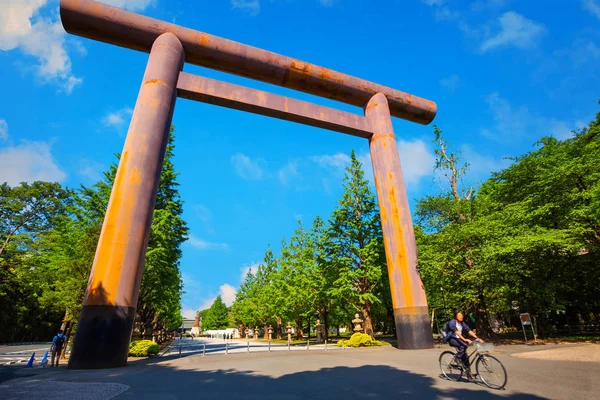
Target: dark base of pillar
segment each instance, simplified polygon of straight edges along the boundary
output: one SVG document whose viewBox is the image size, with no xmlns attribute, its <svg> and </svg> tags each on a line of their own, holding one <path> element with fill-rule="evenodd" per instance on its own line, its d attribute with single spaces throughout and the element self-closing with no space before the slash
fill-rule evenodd
<svg viewBox="0 0 600 400">
<path fill-rule="evenodd" d="M 72 369 L 91 369 L 123 367 L 127 364 L 128 349 L 134 322 L 135 312 L 135 307 L 107 306 L 83 306 L 69 361 L 68 367 Z"/>
<path fill-rule="evenodd" d="M 433 347 L 433 338 L 428 311 L 428 307 L 410 307 L 394 309 L 394 315 L 398 345 L 398 349 L 425 349 Z"/>
</svg>

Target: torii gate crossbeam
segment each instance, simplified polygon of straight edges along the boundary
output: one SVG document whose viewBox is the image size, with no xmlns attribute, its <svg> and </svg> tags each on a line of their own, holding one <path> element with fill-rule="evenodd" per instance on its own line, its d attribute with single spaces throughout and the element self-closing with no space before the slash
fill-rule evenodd
<svg viewBox="0 0 600 400">
<path fill-rule="evenodd" d="M 435 117 L 436 106 L 433 102 L 380 85 L 263 50 L 157 20 L 89 0 L 61 0 L 61 20 L 67 32 L 117 45 L 151 53 L 131 121 L 102 229 L 69 362 L 69 368 L 97 368 L 118 367 L 126 364 L 158 184 L 176 98 L 181 97 L 336 131 L 368 139 L 380 210 L 398 343 L 400 349 L 415 349 L 433 347 L 425 293 L 417 267 L 417 253 L 412 223 L 391 117 L 395 116 L 426 125 Z M 329 98 L 364 108 L 364 116 L 182 72 L 184 61 Z"/>
</svg>

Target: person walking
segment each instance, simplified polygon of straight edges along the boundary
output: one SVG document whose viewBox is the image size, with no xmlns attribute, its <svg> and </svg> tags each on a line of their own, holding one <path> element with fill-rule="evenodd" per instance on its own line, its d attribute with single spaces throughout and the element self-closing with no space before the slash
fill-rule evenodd
<svg viewBox="0 0 600 400">
<path fill-rule="evenodd" d="M 59 330 L 57 335 L 53 339 L 51 349 L 51 367 L 58 367 L 59 361 L 62 351 L 63 347 L 66 342 L 66 336 L 64 335 L 62 330 Z M 54 363 L 56 358 L 56 364 Z"/>
</svg>

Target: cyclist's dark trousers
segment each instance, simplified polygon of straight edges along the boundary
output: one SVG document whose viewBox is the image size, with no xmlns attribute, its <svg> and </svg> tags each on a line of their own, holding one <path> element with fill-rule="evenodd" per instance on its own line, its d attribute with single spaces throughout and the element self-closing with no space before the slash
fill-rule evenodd
<svg viewBox="0 0 600 400">
<path fill-rule="evenodd" d="M 468 344 L 462 340 L 461 339 L 453 338 L 449 338 L 448 341 L 449 345 L 456 348 L 457 350 L 457 358 L 461 359 L 467 368 L 470 368 L 469 361 L 466 351 Z"/>
</svg>

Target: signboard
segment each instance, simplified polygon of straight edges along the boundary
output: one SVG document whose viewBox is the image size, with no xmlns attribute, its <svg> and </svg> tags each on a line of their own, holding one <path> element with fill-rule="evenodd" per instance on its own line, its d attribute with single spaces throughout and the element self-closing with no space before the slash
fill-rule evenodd
<svg viewBox="0 0 600 400">
<path fill-rule="evenodd" d="M 520 317 L 522 325 L 531 325 L 531 321 L 529 313 L 523 313 L 519 315 L 521 316 Z"/>
</svg>

